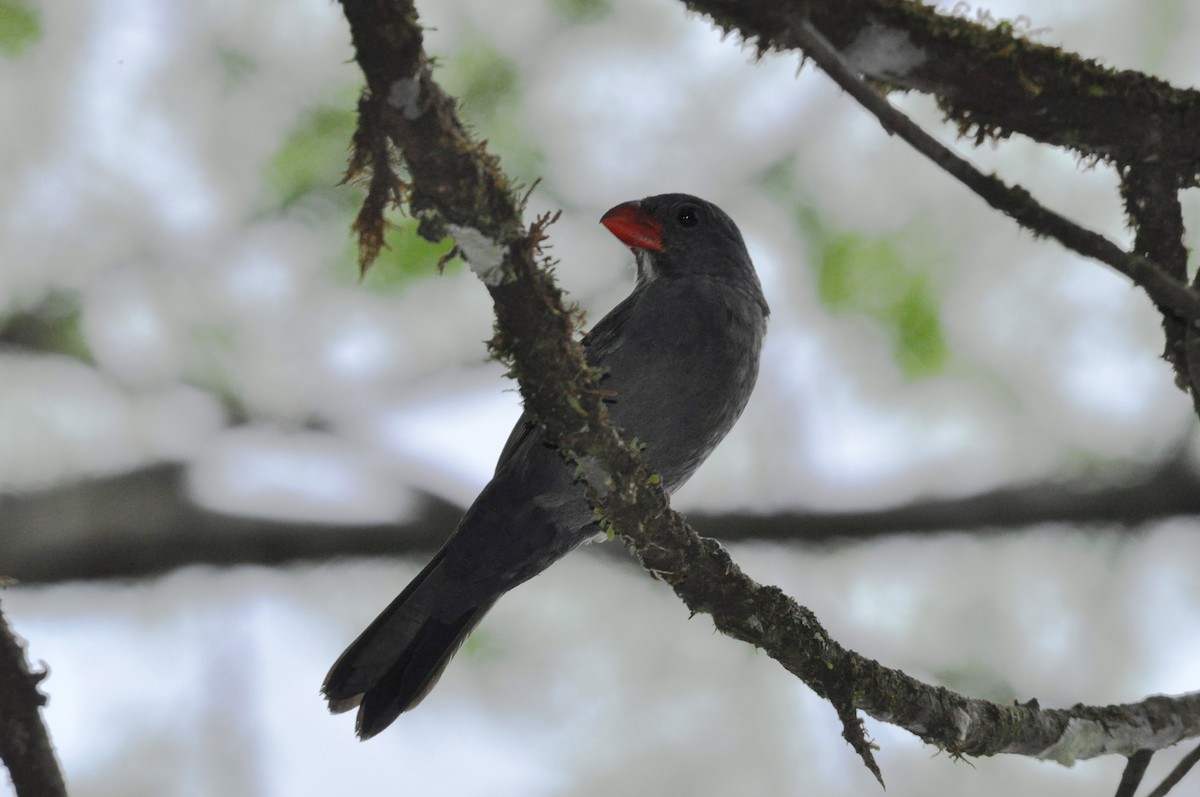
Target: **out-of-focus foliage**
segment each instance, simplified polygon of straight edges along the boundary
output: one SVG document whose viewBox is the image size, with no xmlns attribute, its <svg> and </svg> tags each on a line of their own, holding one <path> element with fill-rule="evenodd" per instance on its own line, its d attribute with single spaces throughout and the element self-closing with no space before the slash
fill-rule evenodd
<svg viewBox="0 0 1200 797">
<path fill-rule="evenodd" d="M 611 14 L 613 10 L 612 4 L 607 0 L 552 0 L 551 6 L 561 14 L 568 21 L 572 23 L 583 24 L 594 22 L 603 19 Z"/>
<path fill-rule="evenodd" d="M 356 119 L 353 101 L 338 105 L 321 104 L 306 113 L 280 148 L 268 162 L 267 179 L 278 192 L 285 207 L 313 191 L 325 192 L 336 198 L 340 206 L 351 209 L 361 201 L 361 196 L 353 192 L 334 190 L 345 172 L 350 140 L 354 132 Z"/>
<path fill-rule="evenodd" d="M 923 260 L 908 243 L 914 237 L 910 231 L 872 237 L 838 230 L 820 214 L 819 202 L 805 195 L 795 179 L 796 159 L 790 156 L 766 170 L 760 177 L 762 190 L 790 209 L 809 249 L 816 273 L 816 287 L 821 302 L 833 312 L 864 315 L 883 327 L 892 343 L 892 356 L 907 379 L 914 380 L 939 375 L 950 357 L 940 316 L 941 297 L 926 253 Z"/>
<path fill-rule="evenodd" d="M 81 325 L 81 308 L 74 298 L 61 293 L 51 294 L 39 307 L 27 312 L 0 317 L 0 335 L 7 345 L 25 347 L 33 350 L 55 352 L 68 355 L 84 361 L 89 361 L 91 356 Z"/>
<path fill-rule="evenodd" d="M 863 313 L 873 318 L 886 327 L 893 342 L 895 358 L 908 378 L 919 378 L 937 374 L 946 363 L 948 352 L 938 314 L 938 295 L 927 274 L 915 267 L 894 239 L 869 239 L 850 233 L 836 233 L 822 237 L 820 245 L 818 287 L 821 298 L 830 309 Z"/>
<path fill-rule="evenodd" d="M 438 76 L 443 86 L 458 99 L 461 116 L 481 138 L 488 139 L 491 153 L 501 156 L 506 172 L 512 176 L 533 181 L 542 169 L 543 154 L 524 128 L 518 111 L 522 95 L 522 77 L 518 63 L 481 39 L 447 57 Z"/>
<path fill-rule="evenodd" d="M 417 222 L 407 217 L 398 220 L 385 237 L 385 245 L 374 265 L 365 275 L 361 275 L 356 245 L 350 243 L 334 265 L 336 277 L 344 283 L 359 282 L 368 290 L 375 292 L 389 292 L 400 290 L 412 280 L 427 278 L 437 274 L 438 264 L 442 257 L 452 249 L 454 242 L 449 237 L 438 243 L 431 243 L 417 234 Z M 442 267 L 444 273 L 455 273 L 463 267 L 461 258 L 456 257 L 445 262 Z"/>
<path fill-rule="evenodd" d="M 349 232 L 349 225 L 364 194 L 358 187 L 341 183 L 356 122 L 355 104 L 352 97 L 347 97 L 342 105 L 321 104 L 307 112 L 268 163 L 267 179 L 276 191 L 285 210 L 305 198 L 317 197 L 334 206 L 333 211 L 346 220 L 347 244 L 342 254 L 332 265 L 339 280 L 347 284 L 361 282 L 367 290 L 384 292 L 397 290 L 411 280 L 434 275 L 439 258 L 451 249 L 452 243 L 449 239 L 434 245 L 417 235 L 415 222 L 406 218 L 396 219 L 395 226 L 386 237 L 386 246 L 373 269 L 364 277 L 360 277 L 357 250 Z M 447 263 L 447 269 L 458 269 L 458 259 Z"/>
<path fill-rule="evenodd" d="M 0 0 L 0 53 L 9 57 L 17 56 L 24 52 L 42 36 L 42 28 L 39 15 L 22 0 Z"/>
<path fill-rule="evenodd" d="M 223 71 L 227 84 L 231 87 L 240 85 L 257 70 L 257 62 L 253 55 L 243 49 L 217 46 L 217 59 Z"/>
</svg>

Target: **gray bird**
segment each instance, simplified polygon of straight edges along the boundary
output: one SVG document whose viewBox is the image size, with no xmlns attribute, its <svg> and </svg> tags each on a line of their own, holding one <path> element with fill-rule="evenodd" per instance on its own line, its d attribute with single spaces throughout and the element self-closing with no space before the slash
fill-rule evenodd
<svg viewBox="0 0 1200 797">
<path fill-rule="evenodd" d="M 601 381 L 611 418 L 627 438 L 642 442 L 647 471 L 658 474 L 668 493 L 680 487 L 723 439 L 743 411 L 756 380 L 768 309 L 754 268 L 736 224 L 717 206 L 687 194 L 667 194 L 621 204 L 606 212 L 600 221 L 635 254 L 638 269 L 636 289 L 585 336 L 583 344 L 588 364 L 605 370 Z M 339 713 L 358 706 L 356 732 L 362 740 L 375 735 L 426 697 L 465 638 L 503 594 L 539 573 L 596 533 L 595 519 L 572 472 L 528 417 L 522 417 L 506 442 L 493 477 L 433 559 L 334 663 L 321 688 L 332 712 Z"/>
</svg>

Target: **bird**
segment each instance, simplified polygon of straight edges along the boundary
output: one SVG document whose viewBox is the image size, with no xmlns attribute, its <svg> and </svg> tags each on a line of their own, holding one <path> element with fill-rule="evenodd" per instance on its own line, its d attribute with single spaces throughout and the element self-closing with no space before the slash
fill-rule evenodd
<svg viewBox="0 0 1200 797">
<path fill-rule="evenodd" d="M 633 291 L 590 330 L 581 341 L 587 363 L 602 374 L 600 384 L 611 420 L 626 438 L 642 444 L 645 465 L 669 494 L 684 484 L 732 428 L 745 407 L 756 382 L 769 309 L 742 235 L 733 220 L 714 204 L 691 195 L 671 193 L 618 204 L 602 215 L 600 222 L 633 253 L 638 273 Z M 598 534 L 597 520 L 569 466 L 542 435 L 533 419 L 524 413 L 504 445 L 494 475 L 431 561 L 334 662 L 321 689 L 333 714 L 358 708 L 355 730 L 361 740 L 374 736 L 427 696 L 462 643 L 500 597 Z"/>
</svg>

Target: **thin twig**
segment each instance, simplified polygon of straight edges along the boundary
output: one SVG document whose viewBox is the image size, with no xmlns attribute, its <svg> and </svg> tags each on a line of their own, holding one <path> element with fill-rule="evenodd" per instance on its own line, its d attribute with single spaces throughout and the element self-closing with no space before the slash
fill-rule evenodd
<svg viewBox="0 0 1200 797">
<path fill-rule="evenodd" d="M 1126 765 L 1114 797 L 1134 797 L 1143 779 L 1146 770 L 1153 756 L 1154 751 L 1142 749 L 1137 751 L 1128 757 Z"/>
<path fill-rule="evenodd" d="M 1103 236 L 1087 229 L 1042 206 L 1023 188 L 1009 186 L 996 176 L 984 174 L 967 161 L 936 140 L 905 115 L 892 106 L 883 95 L 863 80 L 808 19 L 803 19 L 793 27 L 793 34 L 804 51 L 843 89 L 874 115 L 887 132 L 898 135 L 915 149 L 980 196 L 993 207 L 1009 216 L 1037 236 L 1051 237 L 1069 249 L 1087 257 L 1106 263 L 1142 287 L 1158 305 L 1195 324 L 1200 318 L 1200 295 L 1169 275 L 1157 264 L 1143 257 L 1127 253 Z"/>
<path fill-rule="evenodd" d="M 1200 760 L 1200 745 L 1185 756 L 1159 785 L 1145 797 L 1165 797 Z"/>
<path fill-rule="evenodd" d="M 794 34 L 799 19 L 810 19 L 827 40 L 863 56 L 863 73 L 880 84 L 929 94 L 961 131 L 972 131 L 977 141 L 1019 134 L 1037 142 L 1068 149 L 1084 158 L 1127 164 L 1150 157 L 1166 165 L 1183 186 L 1195 186 L 1200 176 L 1200 149 L 1196 145 L 1196 131 L 1200 129 L 1200 90 L 1178 87 L 1145 72 L 1120 69 L 1053 44 L 1038 42 L 1038 32 L 1016 20 L 1002 20 L 967 9 L 987 4 L 916 2 L 912 0 L 679 0 L 690 9 L 710 17 L 725 32 L 743 38 L 761 52 L 800 48 Z"/>
</svg>

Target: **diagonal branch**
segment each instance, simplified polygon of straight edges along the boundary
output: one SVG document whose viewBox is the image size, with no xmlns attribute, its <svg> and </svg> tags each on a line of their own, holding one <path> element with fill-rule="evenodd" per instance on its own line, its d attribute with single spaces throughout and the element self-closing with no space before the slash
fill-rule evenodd
<svg viewBox="0 0 1200 797">
<path fill-rule="evenodd" d="M 1153 756 L 1153 751 L 1147 750 L 1139 750 L 1128 757 L 1127 764 L 1118 785 L 1115 797 L 1134 797 Z"/>
<path fill-rule="evenodd" d="M 412 179 L 410 206 L 425 237 L 449 234 L 487 286 L 495 305 L 498 332 L 491 343 L 494 353 L 512 365 L 528 410 L 568 460 L 585 466 L 578 469 L 592 503 L 608 526 L 628 542 L 647 569 L 669 583 L 691 611 L 709 613 L 721 632 L 761 648 L 832 703 L 842 722 L 843 734 L 878 778 L 879 774 L 856 709 L 909 730 L 927 742 L 959 755 L 1016 753 L 1068 763 L 1097 755 L 1157 749 L 1200 733 L 1200 694 L 1150 698 L 1132 705 L 1043 710 L 1035 702 L 1008 706 L 973 699 L 925 684 L 843 648 L 826 633 L 815 616 L 774 587 L 761 586 L 746 576 L 717 542 L 699 537 L 668 506 L 663 492 L 648 477 L 636 449 L 623 442 L 609 422 L 593 378 L 573 337 L 576 314 L 562 305 L 560 293 L 538 251 L 548 219 L 523 227 L 520 205 L 494 158 L 468 138 L 455 114 L 454 103 L 433 81 L 413 6 L 400 0 L 342 0 L 367 83 L 362 99 L 354 162 L 368 169 L 392 168 L 394 164 L 369 155 L 359 163 L 363 145 L 377 152 L 384 137 L 395 146 Z"/>
<path fill-rule="evenodd" d="M 884 129 L 899 136 L 915 149 L 972 190 L 992 206 L 1009 216 L 1036 235 L 1051 237 L 1077 253 L 1106 263 L 1142 287 L 1161 308 L 1179 317 L 1195 321 L 1200 320 L 1200 295 L 1188 288 L 1185 282 L 1145 257 L 1127 253 L 1103 236 L 1082 227 L 1061 215 L 1042 206 L 1023 188 L 1009 186 L 994 175 L 986 175 L 936 140 L 888 102 L 880 93 L 865 82 L 845 59 L 808 20 L 802 20 L 791 27 L 792 37 L 817 64 L 844 90 L 875 115 Z"/>
<path fill-rule="evenodd" d="M 1200 760 L 1200 747 L 1199 745 L 1181 759 L 1176 766 L 1155 789 L 1148 793 L 1145 797 L 1165 797 Z"/>
<path fill-rule="evenodd" d="M 1017 34 L 1014 24 L 985 16 L 993 27 L 940 13 L 931 6 L 905 0 L 684 0 L 688 7 L 711 16 L 718 26 L 755 42 L 760 53 L 772 49 L 800 49 L 875 116 L 888 133 L 895 133 L 998 209 L 1038 236 L 1052 237 L 1071 250 L 1109 265 L 1143 288 L 1163 314 L 1167 359 L 1175 369 L 1177 386 L 1191 392 L 1196 413 L 1200 416 L 1200 292 L 1186 281 L 1186 253 L 1178 192 L 1200 180 L 1200 154 L 1195 135 L 1200 115 L 1200 91 L 1180 89 L 1138 72 L 1107 69 L 1075 54 L 1033 42 Z M 976 143 L 1021 132 L 1034 140 L 1068 148 L 1090 159 L 1111 161 L 1121 174 L 1128 218 L 1138 234 L 1131 254 L 1102 237 L 1039 205 L 1022 187 L 1010 187 L 993 175 L 984 175 L 929 136 L 859 77 L 860 73 L 881 84 L 931 93 L 964 135 L 974 128 Z"/>
<path fill-rule="evenodd" d="M 857 56 L 852 59 L 869 78 L 900 89 L 913 89 L 936 96 L 942 108 L 964 133 L 972 128 L 980 139 L 1021 134 L 1039 142 L 1067 148 L 1087 158 L 1105 158 L 1122 165 L 1152 155 L 1181 177 L 1183 186 L 1195 185 L 1200 172 L 1200 156 L 1195 131 L 1200 129 L 1200 90 L 1177 88 L 1161 80 L 1135 71 L 1114 69 L 1058 47 L 1041 44 L 1020 35 L 1021 25 L 977 13 L 978 22 L 939 11 L 934 5 L 910 0 L 681 0 L 690 9 L 710 17 L 720 28 L 754 42 L 759 51 L 805 49 L 798 37 L 800 23 L 807 20 L 840 51 Z"/>
</svg>

